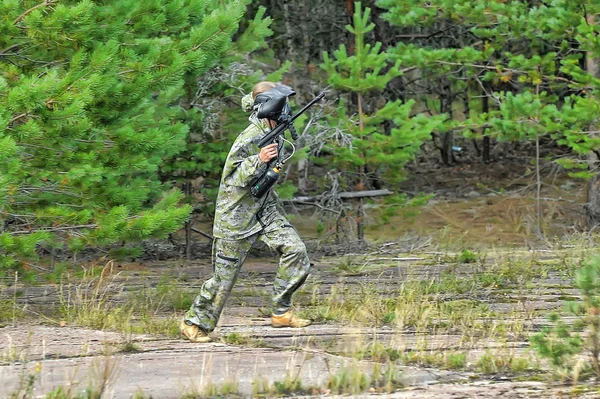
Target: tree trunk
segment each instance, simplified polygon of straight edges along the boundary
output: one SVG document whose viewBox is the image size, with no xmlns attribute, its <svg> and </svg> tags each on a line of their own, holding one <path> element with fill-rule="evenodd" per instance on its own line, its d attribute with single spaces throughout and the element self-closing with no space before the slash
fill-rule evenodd
<svg viewBox="0 0 600 399">
<path fill-rule="evenodd" d="M 303 159 L 299 161 L 297 167 L 298 171 L 298 176 L 297 185 L 299 192 L 304 193 L 308 192 L 307 191 L 308 171 L 308 161 L 307 159 Z"/>
<path fill-rule="evenodd" d="M 186 259 L 189 260 L 191 259 L 192 235 L 191 236 L 192 229 L 192 221 L 191 219 L 185 224 L 186 246 Z M 192 185 L 189 181 L 188 183 L 185 183 L 185 189 L 184 191 L 187 197 L 191 196 L 192 192 Z"/>
<path fill-rule="evenodd" d="M 482 159 L 484 163 L 489 163 L 490 161 L 490 151 L 491 143 L 490 138 L 489 136 L 485 136 L 484 135 L 483 140 Z"/>
<path fill-rule="evenodd" d="M 357 224 L 357 236 L 358 240 L 360 243 L 364 242 L 364 232 L 363 219 L 365 214 L 364 213 L 364 203 L 362 198 L 360 198 L 358 202 Z"/>
<path fill-rule="evenodd" d="M 588 227 L 592 228 L 600 223 L 600 174 L 596 173 L 597 174 L 588 181 L 587 190 L 587 204 L 585 205 Z M 586 69 L 589 74 L 596 77 L 600 76 L 599 71 L 599 61 L 593 58 L 590 52 L 588 53 L 586 59 Z M 600 159 L 597 152 L 592 151 L 588 155 L 588 165 L 590 170 L 596 170 L 600 164 Z M 587 15 L 587 21 L 590 26 L 594 26 L 596 23 L 596 19 L 594 15 Z M 588 95 L 593 96 L 595 95 L 593 90 L 588 90 Z M 594 126 L 593 131 L 598 130 Z"/>
<path fill-rule="evenodd" d="M 361 198 L 359 199 L 356 222 L 357 220 L 357 237 L 359 242 L 364 242 L 364 230 L 363 226 L 364 216 L 364 206 L 363 199 Z M 359 129 L 361 133 L 361 139 L 362 137 L 362 132 L 364 128 L 363 116 L 362 97 L 361 93 L 357 93 L 358 106 L 359 118 Z M 364 165 L 364 167 L 359 169 L 360 181 L 359 186 L 359 190 L 361 191 L 366 189 L 367 180 L 367 176 L 365 174 L 365 169 L 368 165 Z M 363 160 L 366 156 L 363 152 L 362 156 Z"/>
<path fill-rule="evenodd" d="M 348 15 L 349 19 L 351 25 L 352 24 L 354 11 L 354 0 L 346 0 L 346 11 Z M 347 33 L 348 41 L 348 47 L 347 45 L 348 52 L 348 56 L 350 56 L 354 55 L 355 49 L 355 45 L 354 41 L 350 32 Z"/>
<path fill-rule="evenodd" d="M 452 150 L 454 138 L 453 131 L 451 130 L 447 132 L 441 134 L 440 150 L 443 163 L 448 166 L 452 165 L 454 160 L 453 157 Z M 441 97 L 441 105 L 440 103 L 441 112 L 446 113 L 451 121 L 453 117 L 452 112 L 452 99 L 451 95 L 445 95 Z"/>
<path fill-rule="evenodd" d="M 487 128 L 485 126 L 482 130 L 483 140 L 482 157 L 483 163 L 490 163 L 490 137 L 486 136 L 486 132 Z M 489 98 L 485 90 L 484 90 L 482 94 L 483 95 L 482 100 L 482 113 L 489 114 Z"/>
<path fill-rule="evenodd" d="M 290 6 L 289 2 L 283 2 L 283 8 L 285 25 L 286 35 L 287 57 L 288 60 L 295 60 L 295 52 L 293 39 L 294 31 L 292 24 L 292 16 L 289 8 Z"/>
<path fill-rule="evenodd" d="M 301 10 L 302 10 L 300 19 L 301 25 L 302 38 L 301 57 L 303 63 L 305 68 L 305 72 L 310 74 L 310 69 L 309 69 L 311 49 L 310 46 L 309 24 L 310 20 L 310 5 L 308 0 L 303 0 Z"/>
</svg>

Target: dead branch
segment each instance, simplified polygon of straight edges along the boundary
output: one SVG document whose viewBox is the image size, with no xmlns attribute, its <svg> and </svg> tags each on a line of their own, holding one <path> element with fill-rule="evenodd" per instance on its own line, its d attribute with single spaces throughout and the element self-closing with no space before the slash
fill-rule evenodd
<svg viewBox="0 0 600 399">
<path fill-rule="evenodd" d="M 394 194 L 393 192 L 386 189 L 380 190 L 370 190 L 350 192 L 342 192 L 336 195 L 337 198 L 342 199 L 352 199 L 374 197 L 385 196 Z M 282 201 L 286 202 L 299 203 L 316 202 L 322 199 L 327 196 L 324 194 L 320 194 L 322 195 L 312 196 L 297 197 Z"/>
<path fill-rule="evenodd" d="M 191 229 L 192 231 L 197 233 L 201 235 L 210 240 L 211 240 L 215 239 L 210 234 L 206 233 L 201 230 L 198 229 L 194 227 L 191 227 Z"/>
</svg>

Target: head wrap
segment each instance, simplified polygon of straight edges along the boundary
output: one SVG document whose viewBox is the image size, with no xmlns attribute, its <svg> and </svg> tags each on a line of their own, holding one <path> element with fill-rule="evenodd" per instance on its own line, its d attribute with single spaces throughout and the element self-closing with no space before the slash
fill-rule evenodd
<svg viewBox="0 0 600 399">
<path fill-rule="evenodd" d="M 254 100 L 251 92 L 243 97 L 242 98 L 241 102 L 241 106 L 244 112 L 249 112 L 253 109 Z"/>
</svg>

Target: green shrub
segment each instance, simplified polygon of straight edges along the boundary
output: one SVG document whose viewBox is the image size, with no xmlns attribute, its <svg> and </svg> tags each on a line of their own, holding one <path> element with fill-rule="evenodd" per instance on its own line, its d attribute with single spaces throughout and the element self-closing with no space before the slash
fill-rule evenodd
<svg viewBox="0 0 600 399">
<path fill-rule="evenodd" d="M 559 314 L 554 313 L 550 314 L 549 318 L 551 325 L 542 329 L 539 333 L 532 336 L 530 340 L 532 346 L 542 358 L 547 359 L 555 374 L 563 380 L 576 381 L 581 378 L 592 376 L 600 377 L 600 367 L 599 363 L 600 353 L 600 257 L 595 257 L 584 264 L 582 268 L 576 272 L 574 285 L 580 290 L 581 300 L 566 303 L 566 312 L 570 315 L 575 317 L 575 321 L 571 324 L 564 323 Z"/>
</svg>

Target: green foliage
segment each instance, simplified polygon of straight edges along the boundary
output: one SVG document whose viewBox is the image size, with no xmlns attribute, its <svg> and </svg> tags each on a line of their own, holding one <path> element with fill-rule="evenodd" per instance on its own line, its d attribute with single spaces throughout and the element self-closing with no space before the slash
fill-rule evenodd
<svg viewBox="0 0 600 399">
<path fill-rule="evenodd" d="M 37 246 L 66 247 L 75 251 L 91 246 L 104 246 L 120 241 L 136 241 L 150 237 L 163 237 L 179 228 L 188 218 L 192 208 L 182 204 L 183 197 L 170 189 L 172 180 L 160 181 L 158 172 L 163 162 L 185 151 L 187 138 L 195 132 L 195 124 L 202 114 L 194 105 L 183 107 L 199 78 L 215 68 L 233 62 L 240 53 L 247 53 L 263 45 L 262 38 L 270 32 L 262 9 L 244 32 L 237 32 L 249 0 L 230 0 L 217 3 L 207 0 L 175 1 L 156 0 L 141 2 L 132 0 L 96 2 L 85 0 L 38 4 L 30 1 L 5 1 L 0 4 L 0 47 L 5 49 L 0 67 L 0 187 L 0 221 L 6 225 L 0 236 L 0 273 L 23 266 L 22 259 L 35 258 Z M 204 152 L 205 162 L 214 162 L 213 149 Z"/>
<path fill-rule="evenodd" d="M 301 380 L 297 374 L 294 378 L 289 372 L 282 381 L 275 381 L 271 384 L 267 379 L 261 376 L 255 376 L 252 382 L 252 397 L 260 398 L 261 397 L 269 398 L 274 397 L 285 397 L 303 395 L 315 390 L 318 392 L 320 391 L 315 388 L 304 387 Z"/>
<path fill-rule="evenodd" d="M 415 0 L 400 2 L 389 0 L 378 0 L 377 5 L 387 10 L 383 17 L 392 25 L 402 29 L 418 27 L 423 38 L 399 43 L 389 51 L 392 60 L 401 62 L 405 69 L 419 68 L 421 83 L 426 86 L 431 111 L 451 114 L 439 131 L 461 131 L 466 137 L 495 136 L 502 140 L 534 140 L 540 137 L 548 137 L 570 148 L 577 154 L 586 154 L 600 147 L 595 118 L 600 108 L 598 93 L 600 79 L 593 74 L 586 63 L 590 61 L 597 64 L 600 59 L 599 21 L 595 18 L 600 10 L 600 3 L 590 0 L 579 1 L 557 0 L 549 4 L 542 2 L 509 2 L 501 0 L 486 1 L 466 0 L 458 3 L 450 0 Z M 452 113 L 453 103 L 462 96 L 468 109 L 464 120 Z M 563 166 L 583 168 L 588 166 L 575 160 Z M 431 95 L 438 95 L 447 102 L 443 108 L 440 101 L 432 100 Z M 487 110 L 483 109 L 482 97 L 494 105 Z M 588 178 L 591 174 L 578 171 L 572 177 Z M 446 31 L 454 33 L 443 38 L 434 36 Z"/>
<path fill-rule="evenodd" d="M 458 256 L 457 261 L 460 263 L 473 263 L 477 261 L 478 257 L 476 253 L 469 250 L 465 249 Z"/>
<path fill-rule="evenodd" d="M 581 301 L 567 303 L 566 308 L 567 313 L 576 318 L 572 324 L 568 324 L 561 319 L 560 315 L 553 313 L 549 316 L 551 326 L 543 328 L 541 332 L 531 337 L 531 344 L 542 358 L 547 359 L 555 372 L 561 379 L 576 381 L 580 378 L 588 377 L 592 372 L 596 377 L 600 376 L 600 274 L 600 258 L 596 257 L 586 262 L 582 268 L 576 272 L 574 284 L 580 291 Z"/>
<path fill-rule="evenodd" d="M 531 368 L 530 361 L 526 358 L 521 358 L 515 357 L 510 354 L 507 355 L 502 353 L 496 354 L 486 351 L 476 363 L 476 368 L 481 372 L 486 374 L 511 373 L 515 374 L 522 373 Z"/>
<path fill-rule="evenodd" d="M 290 182 L 286 182 L 277 186 L 277 193 L 280 199 L 289 199 L 293 197 L 297 190 L 297 188 Z"/>
<path fill-rule="evenodd" d="M 418 351 L 416 352 L 410 351 L 402 355 L 402 360 L 406 365 L 414 364 L 427 367 L 433 367 L 452 370 L 457 370 L 464 369 L 467 364 L 467 354 L 462 352 L 432 351 Z"/>
<path fill-rule="evenodd" d="M 404 103 L 400 100 L 381 101 L 376 108 L 368 112 L 364 109 L 366 99 L 369 95 L 384 90 L 392 80 L 402 74 L 399 68 L 400 61 L 390 62 L 390 58 L 386 52 L 381 51 L 381 43 L 370 44 L 365 42 L 365 36 L 374 29 L 374 23 L 369 22 L 371 8 L 367 7 L 363 11 L 361 3 L 357 1 L 353 18 L 353 24 L 345 27 L 354 37 L 353 54 L 343 44 L 334 52 L 332 58 L 324 51 L 322 68 L 327 72 L 329 84 L 334 88 L 351 95 L 356 95 L 356 105 L 350 104 L 340 99 L 336 114 L 331 117 L 330 124 L 338 126 L 351 137 L 351 142 L 341 145 L 333 144 L 334 155 L 332 165 L 344 173 L 345 180 L 344 185 L 356 190 L 364 190 L 379 186 L 383 183 L 396 183 L 404 179 L 402 168 L 419 150 L 421 145 L 431 134 L 442 121 L 435 117 L 428 117 L 423 114 L 411 115 L 416 101 L 410 100 Z M 382 212 L 381 218 L 385 220 L 407 201 L 401 196 L 393 196 L 394 201 L 388 197 L 387 213 Z M 359 240 L 363 240 L 360 234 L 363 215 L 359 215 L 357 222 L 359 226 Z"/>
<path fill-rule="evenodd" d="M 250 338 L 239 333 L 233 332 L 231 333 L 223 336 L 222 339 L 223 342 L 230 345 L 247 345 L 251 343 L 251 339 Z"/>
<path fill-rule="evenodd" d="M 292 378 L 288 373 L 283 381 L 275 381 L 273 384 L 274 389 L 277 394 L 282 396 L 286 396 L 303 392 L 304 390 L 301 379 L 297 378 Z"/>
<path fill-rule="evenodd" d="M 191 399 L 202 398 L 223 398 L 240 397 L 239 386 L 239 381 L 229 378 L 225 380 L 225 381 L 218 385 L 211 382 L 207 383 L 203 388 L 203 392 L 200 394 L 194 392 L 183 396 L 183 398 Z"/>
<path fill-rule="evenodd" d="M 365 113 L 362 108 L 363 95 L 384 89 L 392 79 L 400 75 L 399 62 L 391 65 L 388 55 L 381 51 L 381 43 L 376 43 L 373 47 L 365 42 L 365 35 L 374 28 L 374 24 L 369 22 L 370 8 L 366 7 L 363 14 L 361 3 L 357 2 L 353 20 L 354 24 L 345 28 L 354 35 L 354 54 L 350 55 L 343 44 L 334 53 L 332 59 L 325 51 L 323 54 L 324 62 L 321 66 L 328 74 L 328 82 L 335 88 L 345 92 L 358 93 L 358 121 L 354 109 L 348 109 L 347 103 L 340 99 L 339 107 L 336 116 L 344 129 L 352 135 L 352 145 L 348 147 L 337 147 L 334 162 L 341 170 L 350 167 L 359 167 L 364 170 L 366 165 L 375 170 L 370 178 L 379 179 L 383 177 L 397 182 L 402 179 L 401 167 L 415 155 L 421 144 L 431 133 L 440 122 L 435 118 L 429 118 L 424 115 L 410 116 L 415 101 L 404 103 L 399 100 L 386 102 L 371 114 Z M 382 128 L 385 122 L 391 123 L 391 127 L 387 132 Z"/>
<path fill-rule="evenodd" d="M 361 370 L 361 368 L 355 365 L 356 366 L 343 366 L 334 374 L 330 376 L 327 382 L 327 386 L 333 393 L 340 394 L 351 394 L 356 395 L 364 392 L 368 389 L 370 381 L 369 376 Z"/>
</svg>

